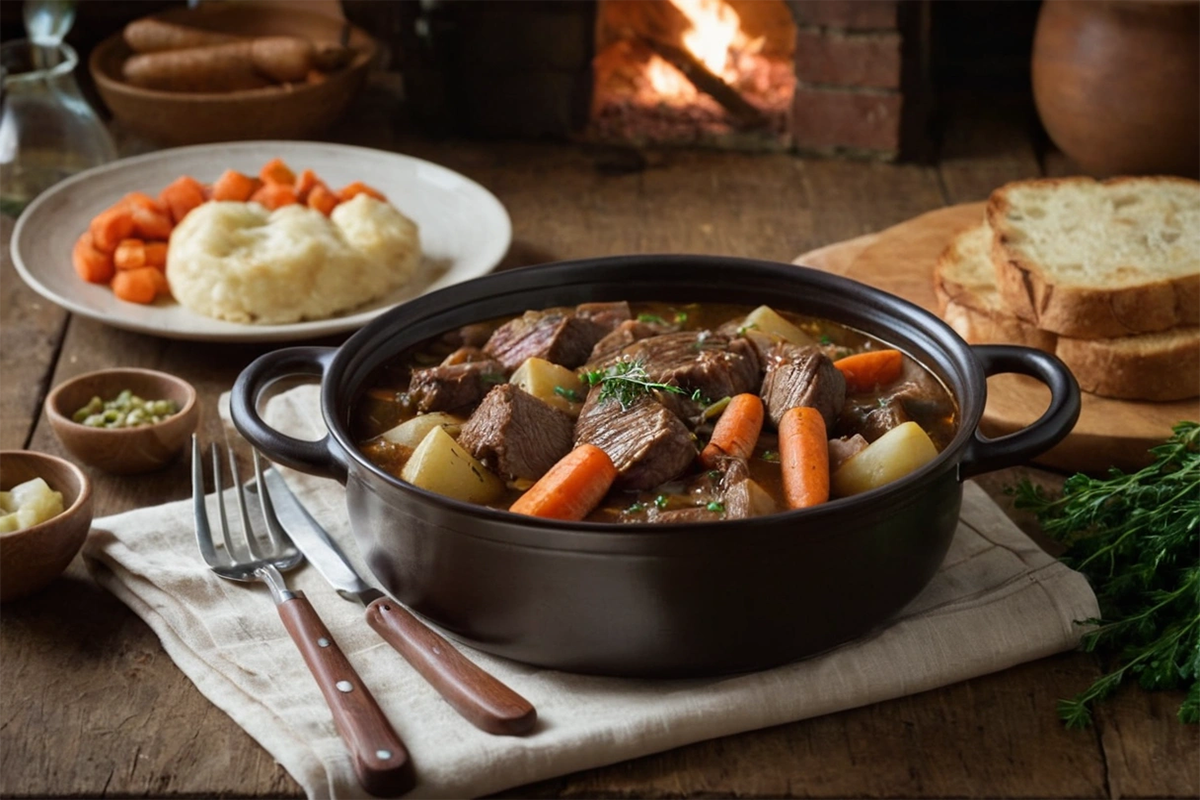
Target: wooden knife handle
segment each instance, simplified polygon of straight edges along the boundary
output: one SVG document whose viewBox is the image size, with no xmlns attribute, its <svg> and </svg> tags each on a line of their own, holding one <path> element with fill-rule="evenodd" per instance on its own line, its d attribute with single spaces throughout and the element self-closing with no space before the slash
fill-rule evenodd
<svg viewBox="0 0 1200 800">
<path fill-rule="evenodd" d="M 317 682 L 332 713 L 334 722 L 351 756 L 355 771 L 363 788 L 373 796 L 394 797 L 411 790 L 416 780 L 408 752 L 374 698 L 307 599 L 297 596 L 277 605 L 280 617 Z"/>
<path fill-rule="evenodd" d="M 523 697 L 469 660 L 451 644 L 395 601 L 385 597 L 374 601 L 367 607 L 366 616 L 369 625 L 410 663 L 450 704 L 458 713 L 481 730 L 498 735 L 521 735 L 532 731 L 537 721 L 536 709 Z"/>
</svg>

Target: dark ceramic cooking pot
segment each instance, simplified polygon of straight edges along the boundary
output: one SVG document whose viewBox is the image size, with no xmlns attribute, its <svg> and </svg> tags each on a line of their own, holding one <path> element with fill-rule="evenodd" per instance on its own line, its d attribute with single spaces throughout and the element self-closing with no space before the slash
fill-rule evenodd
<svg viewBox="0 0 1200 800">
<path fill-rule="evenodd" d="M 671 255 L 619 257 L 554 264 L 494 274 L 415 299 L 380 316 L 338 348 L 290 347 L 261 356 L 240 375 L 232 394 L 232 417 L 238 429 L 267 456 L 281 464 L 344 482 L 351 529 L 369 567 L 389 593 L 466 644 L 523 662 L 571 671 L 646 676 L 715 674 L 764 668 L 807 656 L 858 636 L 893 616 L 929 582 L 947 550 L 955 530 L 965 477 L 1025 461 L 1058 443 L 1073 426 L 1079 411 L 1079 390 L 1070 372 L 1052 355 L 1019 346 L 969 346 L 938 318 L 897 297 L 837 276 L 784 264 L 727 258 Z M 942 380 L 957 400 L 961 422 L 956 436 L 937 458 L 914 473 L 879 489 L 812 508 L 751 519 L 684 526 L 571 523 L 530 518 L 459 502 L 404 483 L 367 461 L 348 432 L 351 411 L 374 369 L 408 348 L 468 323 L 552 306 L 621 299 L 762 304 L 827 318 L 887 341 L 918 359 Z M 1006 372 L 1028 374 L 1050 386 L 1052 402 L 1039 420 L 1018 432 L 989 441 L 976 430 L 986 401 L 986 376 Z M 255 410 L 261 394 L 276 378 L 319 375 L 326 437 L 313 443 L 292 438 L 266 425 Z"/>
</svg>

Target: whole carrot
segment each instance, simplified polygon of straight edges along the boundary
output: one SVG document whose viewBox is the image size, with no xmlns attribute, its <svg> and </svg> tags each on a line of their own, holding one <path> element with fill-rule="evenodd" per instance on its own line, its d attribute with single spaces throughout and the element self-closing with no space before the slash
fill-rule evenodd
<svg viewBox="0 0 1200 800">
<path fill-rule="evenodd" d="M 899 378 L 903 369 L 903 353 L 894 349 L 887 349 L 863 352 L 845 357 L 834 362 L 834 366 L 840 370 L 845 378 L 848 391 L 869 391 L 875 387 L 887 385 Z"/>
<path fill-rule="evenodd" d="M 561 459 L 510 507 L 511 512 L 539 517 L 566 520 L 582 520 L 604 499 L 618 472 L 606 452 L 592 444 L 581 444 Z"/>
<path fill-rule="evenodd" d="M 734 396 L 719 418 L 709 442 L 701 452 L 699 458 L 700 463 L 707 469 L 717 468 L 721 457 L 749 458 L 752 454 L 762 428 L 764 413 L 764 407 L 761 399 L 755 394 L 745 393 Z"/>
<path fill-rule="evenodd" d="M 779 451 L 785 498 L 789 507 L 794 509 L 810 507 L 828 501 L 830 494 L 830 479 L 827 432 L 822 414 L 815 408 L 799 406 L 788 410 L 783 416 L 778 427 L 779 437 Z"/>
</svg>

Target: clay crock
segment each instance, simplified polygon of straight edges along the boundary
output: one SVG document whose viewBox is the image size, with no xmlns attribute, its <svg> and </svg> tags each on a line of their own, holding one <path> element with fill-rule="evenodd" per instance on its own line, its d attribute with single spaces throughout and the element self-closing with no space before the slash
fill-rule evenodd
<svg viewBox="0 0 1200 800">
<path fill-rule="evenodd" d="M 1041 120 L 1053 142 L 1083 170 L 1097 177 L 1143 174 L 1174 174 L 1195 177 L 1200 170 L 1200 1 L 1172 2 L 1161 0 L 1045 0 L 1040 10 L 1035 35 L 1031 68 L 1034 98 Z"/>
</svg>

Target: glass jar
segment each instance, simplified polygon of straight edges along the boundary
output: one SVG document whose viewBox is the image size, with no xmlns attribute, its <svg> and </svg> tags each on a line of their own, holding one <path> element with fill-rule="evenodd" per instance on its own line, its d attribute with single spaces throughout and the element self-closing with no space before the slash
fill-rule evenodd
<svg viewBox="0 0 1200 800">
<path fill-rule="evenodd" d="M 35 197 L 48 187 L 71 175 L 117 158 L 116 148 L 106 128 L 80 93 L 73 73 L 79 61 L 76 52 L 64 42 L 51 47 L 36 45 L 27 40 L 14 40 L 0 44 L 0 66 L 3 76 L 0 118 L 0 212 L 15 216 Z"/>
</svg>

